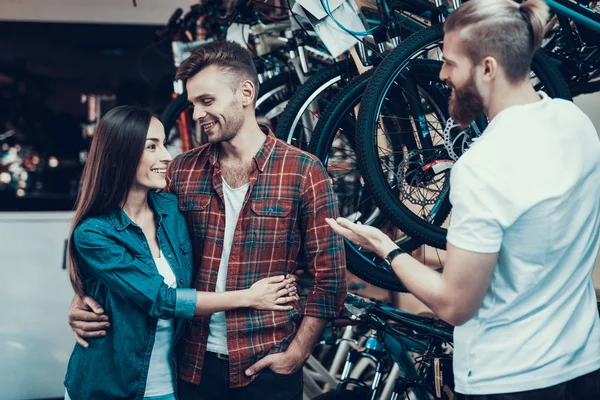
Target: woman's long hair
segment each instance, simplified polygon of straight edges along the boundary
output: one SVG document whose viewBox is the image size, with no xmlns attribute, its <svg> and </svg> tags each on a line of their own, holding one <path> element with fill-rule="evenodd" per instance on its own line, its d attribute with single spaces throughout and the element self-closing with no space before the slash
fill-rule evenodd
<svg viewBox="0 0 600 400">
<path fill-rule="evenodd" d="M 134 181 L 138 165 L 143 153 L 145 142 L 151 119 L 153 115 L 149 110 L 132 106 L 120 106 L 111 110 L 100 120 L 93 138 L 87 161 L 83 171 L 80 188 L 75 208 L 75 213 L 68 241 L 68 264 L 70 280 L 76 295 L 85 296 L 83 281 L 76 254 L 76 250 L 73 241 L 73 233 L 76 227 L 87 218 L 100 215 L 113 208 L 119 207 L 125 202 L 128 193 Z"/>
</svg>

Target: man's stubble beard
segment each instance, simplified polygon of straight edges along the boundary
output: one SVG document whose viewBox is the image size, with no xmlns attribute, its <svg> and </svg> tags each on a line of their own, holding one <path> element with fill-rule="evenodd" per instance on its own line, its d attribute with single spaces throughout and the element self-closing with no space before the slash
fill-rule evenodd
<svg viewBox="0 0 600 400">
<path fill-rule="evenodd" d="M 230 110 L 239 110 L 239 113 L 231 112 L 228 116 L 226 124 L 221 125 L 220 120 L 219 123 L 218 128 L 221 128 L 220 137 L 212 143 L 216 144 L 230 141 L 238 135 L 242 128 L 244 123 L 244 112 L 243 108 L 239 106 L 239 103 L 234 99 L 230 104 L 228 108 Z"/>
</svg>

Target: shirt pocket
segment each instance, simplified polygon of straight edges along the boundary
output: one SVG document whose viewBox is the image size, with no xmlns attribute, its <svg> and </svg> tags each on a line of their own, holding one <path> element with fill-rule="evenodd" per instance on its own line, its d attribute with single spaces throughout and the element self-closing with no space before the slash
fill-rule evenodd
<svg viewBox="0 0 600 400">
<path fill-rule="evenodd" d="M 210 203 L 211 195 L 209 194 L 186 194 L 178 197 L 178 205 L 180 210 L 184 212 L 199 211 L 203 211 L 207 209 Z"/>
<path fill-rule="evenodd" d="M 281 200 L 277 199 L 271 200 L 268 199 L 264 200 L 253 200 L 251 206 L 252 213 L 250 227 L 250 235 L 249 239 L 253 246 L 261 248 L 277 247 L 283 245 L 287 241 L 293 222 L 291 217 L 292 213 L 293 203 L 291 200 Z"/>
<path fill-rule="evenodd" d="M 201 254 L 205 237 L 206 239 L 207 234 L 206 230 L 209 225 L 209 219 L 211 195 L 209 194 L 189 194 L 179 196 L 178 201 L 178 206 L 185 216 L 188 228 L 189 236 L 193 243 L 195 251 L 191 251 L 186 254 Z"/>
</svg>

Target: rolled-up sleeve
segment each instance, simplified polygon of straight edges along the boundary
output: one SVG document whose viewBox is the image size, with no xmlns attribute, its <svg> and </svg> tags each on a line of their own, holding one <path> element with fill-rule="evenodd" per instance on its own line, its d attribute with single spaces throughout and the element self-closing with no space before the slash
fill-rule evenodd
<svg viewBox="0 0 600 400">
<path fill-rule="evenodd" d="M 331 182 L 324 168 L 320 162 L 314 162 L 309 168 L 305 178 L 302 193 L 301 225 L 304 231 L 304 249 L 309 271 L 314 277 L 313 283 L 305 305 L 304 315 L 325 319 L 334 318 L 338 315 L 346 297 L 346 262 L 344 244 L 341 236 L 337 235 L 326 222 L 325 218 L 337 218 L 339 214 Z"/>
<path fill-rule="evenodd" d="M 176 295 L 175 316 L 180 318 L 189 319 L 193 318 L 196 306 L 197 298 L 197 291 L 192 288 L 180 288 L 176 290 Z"/>
<path fill-rule="evenodd" d="M 73 237 L 81 270 L 95 277 L 106 286 L 120 295 L 134 302 L 150 315 L 157 318 L 168 319 L 175 317 L 186 318 L 193 318 L 197 297 L 195 289 L 183 288 L 171 288 L 164 283 L 164 278 L 159 274 L 157 269 L 139 260 L 126 251 L 124 247 L 105 233 L 101 227 L 84 223 L 75 230 Z"/>
</svg>

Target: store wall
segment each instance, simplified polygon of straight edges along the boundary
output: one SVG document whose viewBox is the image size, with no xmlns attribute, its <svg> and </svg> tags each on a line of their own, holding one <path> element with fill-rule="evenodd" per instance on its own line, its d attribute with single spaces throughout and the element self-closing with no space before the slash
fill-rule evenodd
<svg viewBox="0 0 600 400">
<path fill-rule="evenodd" d="M 575 102 L 588 116 L 592 121 L 600 138 L 600 113 L 599 115 L 598 110 L 600 103 L 600 93 L 594 93 L 596 94 L 578 96 L 575 100 Z M 600 253 L 596 261 L 595 269 L 593 273 L 593 277 L 596 287 L 600 294 Z"/>
<path fill-rule="evenodd" d="M 133 6 L 132 0 L 0 0 L 0 20 L 15 21 L 62 22 L 97 23 L 126 24 L 140 24 L 163 25 L 176 8 L 180 7 L 186 10 L 189 6 L 198 2 L 198 0 L 136 0 L 137 7 Z"/>
<path fill-rule="evenodd" d="M 64 262 L 65 240 L 69 232 L 72 216 L 72 212 L 53 212 L 49 213 L 0 213 L 0 240 L 2 251 L 2 278 L 0 282 L 0 381 L 0 399 L 10 400 L 23 399 L 57 399 L 64 394 L 63 380 L 74 342 L 72 331 L 67 323 L 67 314 L 73 295 Z"/>
<path fill-rule="evenodd" d="M 594 94 L 577 96 L 574 101 L 576 105 L 580 107 L 592 121 L 600 138 L 600 115 L 598 111 L 600 104 L 600 93 L 596 93 Z"/>
</svg>

